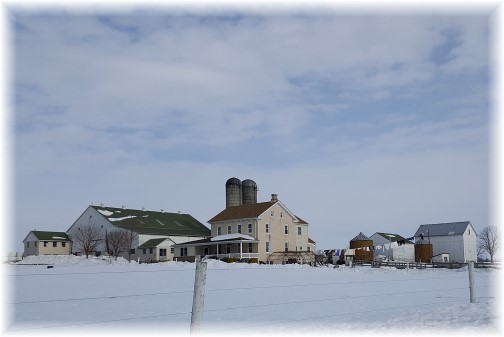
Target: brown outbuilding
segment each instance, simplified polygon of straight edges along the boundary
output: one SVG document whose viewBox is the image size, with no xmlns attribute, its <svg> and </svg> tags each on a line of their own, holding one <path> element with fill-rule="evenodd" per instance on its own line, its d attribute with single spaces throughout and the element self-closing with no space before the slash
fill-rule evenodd
<svg viewBox="0 0 504 337">
<path fill-rule="evenodd" d="M 370 249 L 373 245 L 373 241 L 371 240 L 361 232 L 357 236 L 350 241 L 350 249 L 355 249 L 354 261 L 372 262 L 373 258 L 373 251 Z M 357 249 L 362 248 L 364 249 Z"/>
</svg>

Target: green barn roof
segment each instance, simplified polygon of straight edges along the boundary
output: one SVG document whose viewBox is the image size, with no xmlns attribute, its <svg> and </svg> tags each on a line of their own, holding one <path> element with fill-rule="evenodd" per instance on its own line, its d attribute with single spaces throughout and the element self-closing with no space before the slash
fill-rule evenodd
<svg viewBox="0 0 504 337">
<path fill-rule="evenodd" d="M 137 247 L 139 248 L 152 248 L 156 247 L 161 243 L 167 239 L 165 238 L 159 238 L 157 239 L 152 239 L 145 242 L 141 245 Z"/>
<path fill-rule="evenodd" d="M 162 235 L 169 236 L 171 235 L 178 236 L 210 237 L 211 233 L 210 229 L 188 214 L 151 211 L 119 208 L 98 206 L 91 206 L 105 217 L 115 226 L 126 229 L 131 230 L 140 234 Z"/>
<path fill-rule="evenodd" d="M 32 231 L 33 234 L 41 241 L 47 241 L 51 240 L 52 241 L 59 240 L 70 241 L 70 239 L 66 233 L 64 232 L 59 232 L 39 231 Z"/>
</svg>

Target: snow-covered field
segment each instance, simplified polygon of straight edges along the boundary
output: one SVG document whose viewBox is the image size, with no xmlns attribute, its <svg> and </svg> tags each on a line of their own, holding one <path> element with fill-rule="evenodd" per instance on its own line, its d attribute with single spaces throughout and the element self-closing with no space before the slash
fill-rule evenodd
<svg viewBox="0 0 504 337">
<path fill-rule="evenodd" d="M 468 272 L 466 268 L 452 270 L 442 269 L 405 269 L 358 267 L 325 268 L 294 265 L 272 266 L 250 264 L 228 264 L 217 261 L 208 261 L 204 316 L 201 331 L 214 334 L 231 333 L 235 335 L 268 332 L 287 334 L 331 334 L 343 335 L 355 332 L 395 334 L 451 332 L 458 335 L 467 333 L 492 334 L 499 331 L 501 295 L 495 288 L 503 271 L 475 269 L 475 278 L 477 303 L 469 303 Z M 5 268 L 7 286 L 13 290 L 5 312 L 11 315 L 11 323 L 6 333 L 36 334 L 77 332 L 148 334 L 160 335 L 189 333 L 195 265 L 191 263 L 171 262 L 155 264 L 140 264 L 96 258 L 55 256 L 49 257 L 31 257 Z M 48 263 L 55 266 L 31 265 L 34 263 Z"/>
</svg>

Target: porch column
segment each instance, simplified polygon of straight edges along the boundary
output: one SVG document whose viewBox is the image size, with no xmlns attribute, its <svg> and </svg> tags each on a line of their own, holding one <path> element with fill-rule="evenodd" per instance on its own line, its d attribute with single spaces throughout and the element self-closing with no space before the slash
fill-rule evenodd
<svg viewBox="0 0 504 337">
<path fill-rule="evenodd" d="M 217 250 L 216 253 L 218 259 L 219 257 L 219 245 L 217 242 Z"/>
<path fill-rule="evenodd" d="M 240 241 L 240 259 L 242 259 L 242 241 Z"/>
</svg>

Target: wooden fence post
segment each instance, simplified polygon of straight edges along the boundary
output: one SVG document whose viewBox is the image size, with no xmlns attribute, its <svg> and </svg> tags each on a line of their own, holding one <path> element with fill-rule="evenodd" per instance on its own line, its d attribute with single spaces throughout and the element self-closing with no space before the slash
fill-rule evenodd
<svg viewBox="0 0 504 337">
<path fill-rule="evenodd" d="M 196 269 L 194 286 L 192 312 L 191 317 L 190 333 L 196 333 L 200 331 L 201 323 L 203 315 L 204 305 L 205 289 L 207 269 L 207 263 L 202 261 L 200 256 L 195 256 Z"/>
</svg>

